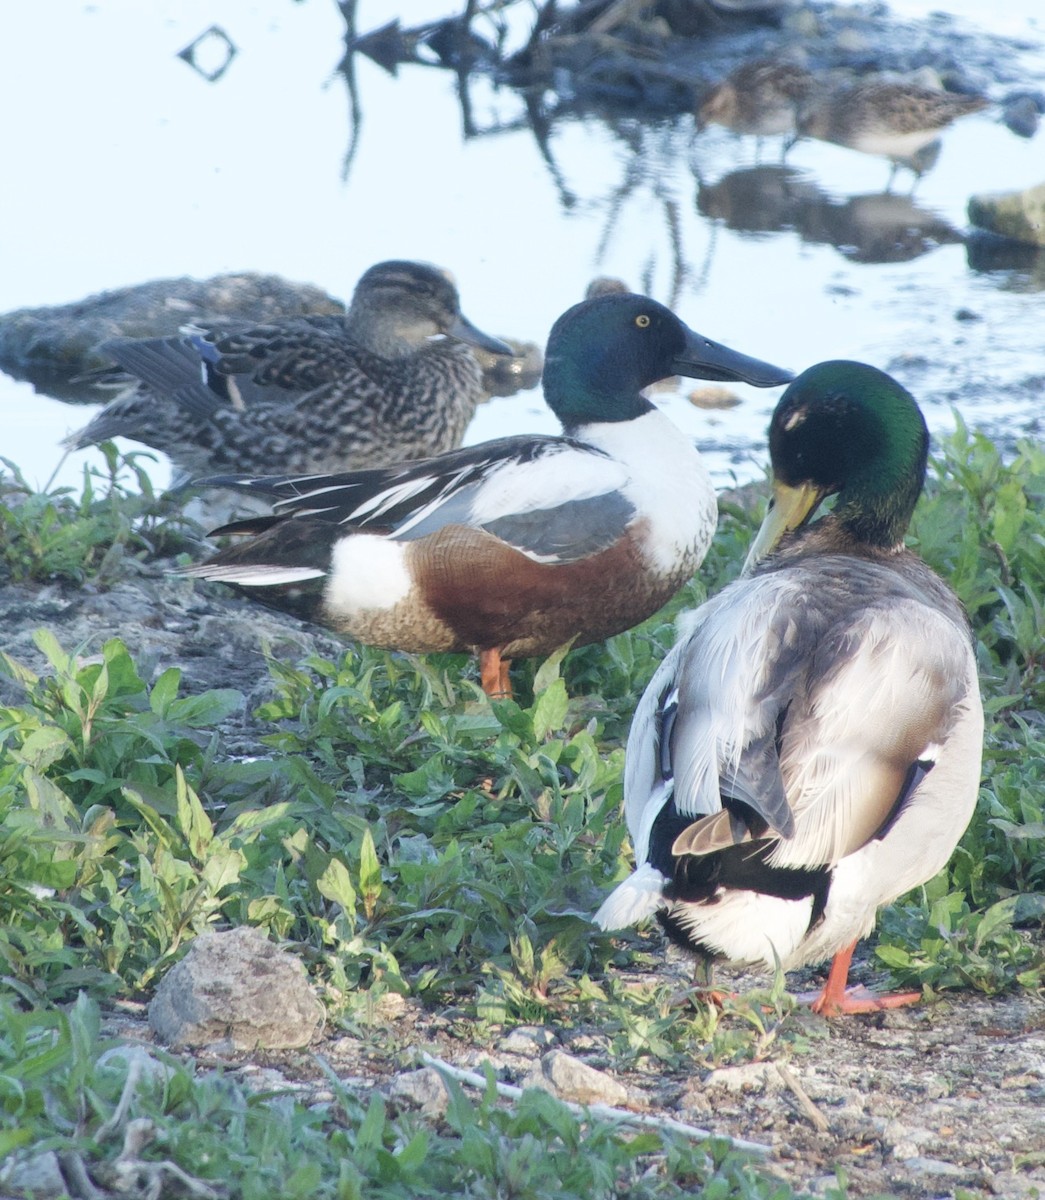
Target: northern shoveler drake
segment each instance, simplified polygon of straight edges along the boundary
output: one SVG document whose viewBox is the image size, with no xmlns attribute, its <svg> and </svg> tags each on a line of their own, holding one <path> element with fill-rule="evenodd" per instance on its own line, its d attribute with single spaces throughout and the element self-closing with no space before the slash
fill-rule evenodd
<svg viewBox="0 0 1045 1200">
<path fill-rule="evenodd" d="M 140 385 L 112 402 L 66 444 L 76 449 L 116 436 L 125 436 L 167 453 L 185 477 L 220 470 L 300 473 L 365 468 L 443 452 L 458 446 L 482 396 L 481 373 L 470 346 L 507 356 L 510 346 L 480 331 L 462 316 L 457 289 L 446 273 L 427 264 L 388 260 L 369 268 L 359 280 L 346 315 L 299 316 L 259 326 L 221 324 L 174 338 L 119 339 L 103 348 Z"/>
<path fill-rule="evenodd" d="M 557 319 L 548 342 L 543 382 L 547 402 L 563 424 L 563 436 L 513 436 L 396 467 L 330 476 L 219 477 L 202 482 L 275 496 L 273 515 L 226 525 L 217 534 L 252 535 L 189 571 L 200 578 L 225 581 L 261 600 L 373 645 L 418 652 L 478 652 L 483 688 L 491 695 L 511 694 L 507 665 L 512 657 L 546 654 L 568 642 L 586 644 L 625 630 L 654 613 L 692 576 L 708 548 L 718 516 L 710 475 L 692 443 L 639 390 L 670 373 L 776 387 L 791 378 L 788 372 L 742 355 L 696 334 L 659 302 L 627 293 L 582 302 Z"/>
<path fill-rule="evenodd" d="M 682 636 L 655 674 L 637 709 L 627 747 L 624 805 L 638 869 L 609 895 L 594 920 L 609 931 L 655 913 L 670 938 L 704 959 L 790 968 L 835 956 L 829 976 L 812 1007 L 827 1014 L 871 1011 L 917 1000 L 918 993 L 884 997 L 845 987 L 855 942 L 872 929 L 877 909 L 942 870 L 972 816 L 980 777 L 983 714 L 966 614 L 950 588 L 902 543 L 924 481 L 928 443 L 925 423 L 913 397 L 888 375 L 862 363 L 834 361 L 810 368 L 789 385 L 769 426 L 774 499 L 748 560 L 750 571 L 681 621 Z M 838 493 L 833 512 L 807 524 L 823 497 Z"/>
</svg>

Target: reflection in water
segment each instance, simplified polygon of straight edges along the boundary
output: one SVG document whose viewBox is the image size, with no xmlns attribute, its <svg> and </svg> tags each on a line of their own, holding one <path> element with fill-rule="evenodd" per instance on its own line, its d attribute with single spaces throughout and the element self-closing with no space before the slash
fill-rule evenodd
<svg viewBox="0 0 1045 1200">
<path fill-rule="evenodd" d="M 919 177 L 937 162 L 940 131 L 960 116 L 982 109 L 988 102 L 954 64 L 961 59 L 982 64 L 982 48 L 952 28 L 919 29 L 921 63 L 935 56 L 959 91 L 950 92 L 897 81 L 896 74 L 910 75 L 912 60 L 886 15 L 859 27 L 860 61 L 847 49 L 850 18 L 844 12 L 816 10 L 815 31 L 787 32 L 779 26 L 776 0 L 713 4 L 715 19 L 709 27 L 707 2 L 656 6 L 660 24 L 638 19 L 635 5 L 606 3 L 562 9 L 549 0 L 532 10 L 509 2 L 484 11 L 470 0 L 461 15 L 407 29 L 397 19 L 361 36 L 352 23 L 354 5 L 345 0 L 348 51 L 343 65 L 359 123 L 352 68 L 353 52 L 364 53 L 394 75 L 402 63 L 454 70 L 457 77 L 464 138 L 489 137 L 529 127 L 554 182 L 564 211 L 576 209 L 581 198 L 553 151 L 555 131 L 565 122 L 600 122 L 624 147 L 622 178 L 606 195 L 586 200 L 606 213 L 597 258 L 602 262 L 621 225 L 625 206 L 641 203 L 657 213 L 670 251 L 669 305 L 676 302 L 687 275 L 679 200 L 671 190 L 681 134 L 695 114 L 696 143 L 710 123 L 724 126 L 741 135 L 784 137 L 783 152 L 799 137 L 812 137 L 888 158 L 894 166 L 885 191 L 901 163 Z M 736 173 L 712 186 L 701 184 L 697 211 L 749 232 L 797 231 L 805 241 L 834 245 L 853 262 L 897 262 L 915 258 L 940 244 L 961 241 L 961 234 L 940 217 L 905 200 L 878 195 L 839 200 L 823 195 L 808 178 L 784 169 Z M 515 90 L 522 103 L 516 116 L 477 127 L 468 88 L 476 71 Z M 682 29 L 679 12 L 700 9 L 699 30 Z M 854 70 L 867 71 L 873 63 L 875 74 L 854 81 Z M 511 32 L 523 45 L 508 53 Z M 740 62 L 723 77 L 722 63 L 736 62 Z"/>
<path fill-rule="evenodd" d="M 805 243 L 834 245 L 849 261 L 864 263 L 904 262 L 917 258 L 940 245 L 963 242 L 963 234 L 934 212 L 918 206 L 911 197 L 888 193 L 853 196 L 839 201 L 826 193 L 805 173 L 787 165 L 761 165 L 732 172 L 713 184 L 698 183 L 697 210 L 703 215 L 721 221 L 730 229 L 751 234 L 783 232 L 796 232 Z"/>
<path fill-rule="evenodd" d="M 966 239 L 966 251 L 969 268 L 975 272 L 995 276 L 1000 290 L 1022 293 L 1045 291 L 1045 248 L 1006 239 L 990 233 L 975 231 Z"/>
</svg>

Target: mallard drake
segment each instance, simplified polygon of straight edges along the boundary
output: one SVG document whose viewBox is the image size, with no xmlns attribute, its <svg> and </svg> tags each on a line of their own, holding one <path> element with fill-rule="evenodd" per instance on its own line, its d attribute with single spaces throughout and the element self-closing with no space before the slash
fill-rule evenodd
<svg viewBox="0 0 1045 1200">
<path fill-rule="evenodd" d="M 863 1012 L 915 1001 L 918 993 L 882 997 L 845 987 L 855 942 L 872 930 L 877 909 L 942 870 L 972 816 L 980 775 L 983 717 L 969 627 L 962 607 L 948 586 L 902 543 L 924 481 L 929 440 L 924 420 L 912 396 L 887 374 L 861 363 L 836 361 L 819 364 L 794 379 L 774 411 L 769 432 L 774 497 L 742 576 L 680 622 L 681 636 L 653 677 L 637 708 L 627 747 L 624 804 L 638 869 L 611 893 L 594 918 L 603 929 L 619 929 L 655 912 L 670 938 L 705 959 L 790 968 L 835 957 L 814 1008 L 823 1013 Z M 809 524 L 821 500 L 835 493 L 834 511 Z"/>
<path fill-rule="evenodd" d="M 661 303 L 627 293 L 581 302 L 558 319 L 549 336 L 543 380 L 546 400 L 563 425 L 563 436 L 516 435 L 395 467 L 337 475 L 213 478 L 204 482 L 276 497 L 272 516 L 226 524 L 216 534 L 253 535 L 190 570 L 195 576 L 230 583 L 257 598 L 371 644 L 417 652 L 479 652 L 482 686 L 490 695 L 509 694 L 508 662 L 513 657 L 545 654 L 572 640 L 581 645 L 605 638 L 644 620 L 669 599 L 696 570 L 711 540 L 718 509 L 710 476 L 693 444 L 639 390 L 669 373 L 773 387 L 787 382 L 790 373 L 723 347 L 693 332 Z"/>
<path fill-rule="evenodd" d="M 359 280 L 347 314 L 300 316 L 256 326 L 225 323 L 174 338 L 122 339 L 107 343 L 104 349 L 140 386 L 113 401 L 83 429 L 66 440 L 75 449 L 115 436 L 125 436 L 165 452 L 185 476 L 226 469 L 251 472 L 307 472 L 363 468 L 441 452 L 459 446 L 482 394 L 480 370 L 470 345 L 503 355 L 511 355 L 511 347 L 479 330 L 462 316 L 457 289 L 445 272 L 424 263 L 388 260 L 369 268 Z"/>
</svg>

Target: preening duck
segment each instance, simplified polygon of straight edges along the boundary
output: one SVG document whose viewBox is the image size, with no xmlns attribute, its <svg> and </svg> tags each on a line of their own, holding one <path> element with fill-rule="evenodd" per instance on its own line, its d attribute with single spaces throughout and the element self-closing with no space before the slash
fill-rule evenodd
<svg viewBox="0 0 1045 1200">
<path fill-rule="evenodd" d="M 563 436 L 515 436 L 386 469 L 325 476 L 217 477 L 203 482 L 275 496 L 273 515 L 223 526 L 216 534 L 252 535 L 189 571 L 199 577 L 227 582 L 261 600 L 373 645 L 419 652 L 478 652 L 483 688 L 491 695 L 510 694 L 509 659 L 548 653 L 566 643 L 586 644 L 625 630 L 658 610 L 696 570 L 710 543 L 717 516 L 715 493 L 707 471 L 692 442 L 641 394 L 642 388 L 670 374 L 774 386 L 789 380 L 790 373 L 742 355 L 696 334 L 659 302 L 627 293 L 583 301 L 558 318 L 549 337 L 543 381 L 546 400 L 563 424 Z"/>
<path fill-rule="evenodd" d="M 391 260 L 370 267 L 359 280 L 347 314 L 290 317 L 261 326 L 227 322 L 172 338 L 119 339 L 102 347 L 139 385 L 107 406 L 83 429 L 66 440 L 73 450 L 116 436 L 126 436 L 166 453 L 184 476 L 224 470 L 297 473 L 372 467 L 443 452 L 459 446 L 482 395 L 482 374 L 470 345 L 506 356 L 512 353 L 510 346 L 480 331 L 462 315 L 456 286 L 445 272 L 423 263 Z"/>
<path fill-rule="evenodd" d="M 812 1007 L 827 1014 L 870 1011 L 916 1001 L 918 993 L 882 997 L 845 986 L 855 942 L 872 930 L 877 909 L 942 870 L 972 816 L 980 777 L 983 716 L 968 622 L 953 591 L 902 543 L 925 477 L 929 434 L 914 398 L 891 377 L 862 363 L 834 361 L 811 367 L 788 386 L 769 426 L 774 496 L 743 576 L 681 621 L 682 636 L 654 675 L 637 709 L 627 747 L 624 806 L 638 869 L 612 892 L 594 918 L 603 929 L 619 929 L 655 912 L 670 938 L 706 959 L 791 968 L 835 956 L 828 979 Z M 837 493 L 832 512 L 809 523 L 821 500 Z"/>
</svg>

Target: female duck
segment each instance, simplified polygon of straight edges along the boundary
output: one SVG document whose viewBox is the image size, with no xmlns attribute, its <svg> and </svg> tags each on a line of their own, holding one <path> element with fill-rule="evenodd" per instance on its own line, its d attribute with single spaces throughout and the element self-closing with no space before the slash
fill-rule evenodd
<svg viewBox="0 0 1045 1200">
<path fill-rule="evenodd" d="M 915 400 L 889 376 L 861 363 L 828 361 L 801 374 L 782 396 L 769 426 L 774 498 L 742 577 L 687 617 L 683 635 L 654 676 L 637 709 L 628 745 L 624 804 L 639 868 L 610 895 L 594 918 L 601 927 L 614 930 L 655 912 L 670 937 L 704 958 L 791 968 L 835 956 L 828 980 L 812 1006 L 825 1014 L 867 1011 L 917 1000 L 918 994 L 882 997 L 844 987 L 855 942 L 872 929 L 877 909 L 942 870 L 970 819 L 979 787 L 983 717 L 967 620 L 955 595 L 902 541 L 924 481 L 929 436 Z M 807 525 L 823 497 L 838 493 L 833 512 Z"/>
<path fill-rule="evenodd" d="M 371 267 L 359 280 L 346 316 L 299 316 L 261 326 L 217 326 L 180 338 L 130 339 L 109 342 L 104 348 L 140 385 L 133 391 L 116 399 L 67 442 L 74 450 L 114 436 L 126 436 L 166 453 L 185 476 L 223 469 L 252 472 L 345 470 L 380 465 L 442 452 L 458 446 L 482 396 L 481 371 L 469 344 L 504 356 L 513 353 L 508 345 L 480 331 L 462 316 L 456 287 L 444 272 L 427 264 L 390 260 Z"/>
<path fill-rule="evenodd" d="M 255 597 L 373 645 L 413 651 L 478 652 L 483 686 L 490 695 L 509 694 L 508 663 L 512 657 L 546 654 L 571 640 L 582 645 L 622 631 L 652 615 L 693 574 L 707 550 L 716 521 L 716 501 L 710 478 L 693 444 L 640 393 L 642 388 L 672 373 L 772 386 L 788 381 L 789 373 L 709 342 L 652 299 L 626 293 L 585 301 L 558 318 L 549 338 L 544 375 L 545 398 L 563 424 L 563 437 L 518 435 L 391 468 L 328 476 L 218 477 L 204 482 L 276 496 L 273 515 L 226 525 L 216 533 L 252 534 L 189 573 L 231 583 Z"/>
</svg>

